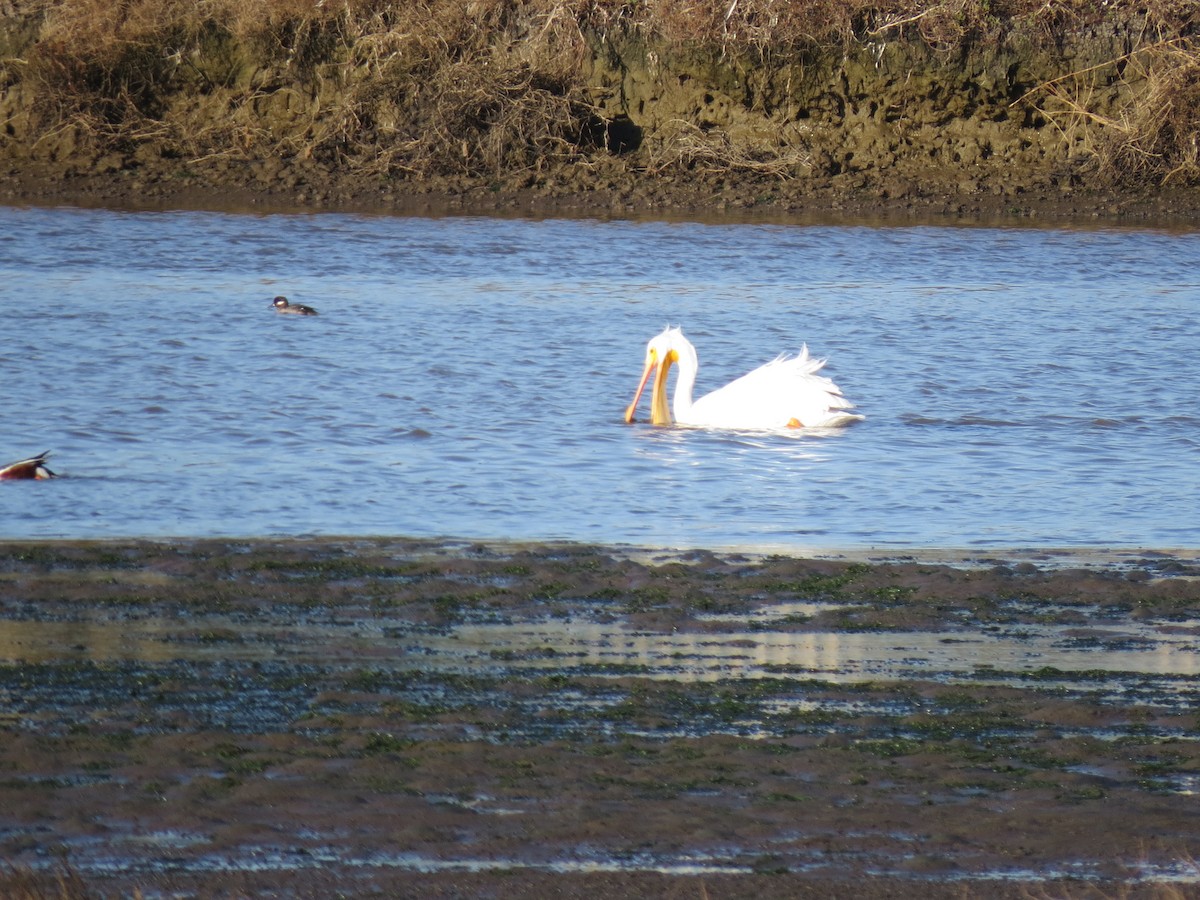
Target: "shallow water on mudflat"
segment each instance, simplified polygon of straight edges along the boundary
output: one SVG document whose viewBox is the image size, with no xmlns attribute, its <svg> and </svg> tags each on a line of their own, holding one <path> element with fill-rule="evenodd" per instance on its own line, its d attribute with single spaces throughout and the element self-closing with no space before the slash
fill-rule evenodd
<svg viewBox="0 0 1200 900">
<path fill-rule="evenodd" d="M 940 227 L 855 227 L 647 222 L 244 214 L 0 208 L 0 378 L 8 388 L 2 456 L 10 459 L 51 448 L 63 480 L 4 486 L 0 537 L 389 534 L 751 548 L 1082 546 L 1200 547 L 1198 487 L 1200 232 Z M 700 394 L 805 341 L 867 420 L 837 435 L 698 432 L 622 424 L 648 339 L 668 323 L 681 324 L 700 352 Z M 275 293 L 319 308 L 316 318 L 279 316 L 268 308 Z"/>
<path fill-rule="evenodd" d="M 1092 879 L 1117 888 L 1140 881 L 1198 881 L 1185 824 L 1195 800 L 1200 668 L 1194 563 L 1150 553 L 1133 563 L 1070 570 L 985 562 L 963 570 L 924 562 L 880 563 L 657 552 L 644 562 L 583 545 L 503 547 L 395 538 L 4 543 L 0 569 L 0 771 L 0 849 L 10 862 L 51 876 L 61 860 L 114 891 L 157 897 L 192 895 L 254 878 L 277 896 L 311 895 L 315 876 L 354 894 L 424 875 L 495 875 L 511 887 L 520 873 L 704 876 L 771 873 L 847 881 L 867 873 L 916 886 L 964 882 L 964 896 L 985 880 Z M 1097 810 L 1122 809 L 1119 823 L 1098 829 Z M 914 820 L 913 810 L 936 806 L 937 817 Z"/>
<path fill-rule="evenodd" d="M 342 665 L 503 677 L 507 674 L 583 672 L 689 683 L 758 678 L 813 679 L 835 684 L 921 680 L 943 683 L 1024 683 L 1032 677 L 1043 686 L 1099 691 L 1097 673 L 1115 673 L 1103 692 L 1115 701 L 1136 690 L 1139 700 L 1169 707 L 1180 701 L 1192 702 L 1200 666 L 1195 622 L 1098 624 L 1085 629 L 1072 625 L 1025 625 L 958 632 L 801 632 L 774 629 L 760 620 L 752 630 L 740 630 L 750 619 L 730 616 L 731 631 L 663 633 L 621 620 L 589 621 L 580 618 L 464 623 L 432 628 L 415 626 L 408 619 L 362 618 L 340 611 L 329 618 L 295 621 L 291 614 L 250 624 L 243 617 L 158 615 L 130 620 L 111 620 L 102 612 L 94 618 L 85 608 L 73 621 L 5 621 L 0 632 L 0 664 L 43 664 L 65 659 L 108 664 L 127 660 L 154 665 L 178 661 Z M 785 617 L 789 605 L 782 604 L 775 619 Z"/>
</svg>

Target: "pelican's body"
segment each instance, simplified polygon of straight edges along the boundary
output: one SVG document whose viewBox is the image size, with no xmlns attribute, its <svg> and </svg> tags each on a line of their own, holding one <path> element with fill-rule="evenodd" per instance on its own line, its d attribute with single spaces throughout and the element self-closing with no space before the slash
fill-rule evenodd
<svg viewBox="0 0 1200 900">
<path fill-rule="evenodd" d="M 39 455 L 12 463 L 0 469 L 0 480 L 45 480 L 57 477 L 44 463 L 51 451 L 45 451 Z"/>
<path fill-rule="evenodd" d="M 312 316 L 318 315 L 317 311 L 313 308 L 305 305 L 290 303 L 286 297 L 282 296 L 278 296 L 274 298 L 272 305 L 278 313 L 285 314 Z"/>
<path fill-rule="evenodd" d="M 854 408 L 830 378 L 817 374 L 826 360 L 811 358 L 805 345 L 795 357 L 781 356 L 693 402 L 693 393 L 698 367 L 696 350 L 677 327 L 669 327 L 648 343 L 643 374 L 633 401 L 626 411 L 625 422 L 633 422 L 638 402 L 651 373 L 655 373 L 651 404 L 651 424 L 658 425 L 678 424 L 701 427 L 755 430 L 770 430 L 786 428 L 840 427 L 864 419 L 862 415 L 848 411 Z M 672 363 L 678 364 L 679 372 L 671 406 L 667 403 L 667 374 Z"/>
</svg>

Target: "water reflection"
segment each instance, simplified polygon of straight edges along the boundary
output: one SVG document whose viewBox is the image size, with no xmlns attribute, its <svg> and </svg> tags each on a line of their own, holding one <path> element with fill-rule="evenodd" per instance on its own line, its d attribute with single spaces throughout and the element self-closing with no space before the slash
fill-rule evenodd
<svg viewBox="0 0 1200 900">
<path fill-rule="evenodd" d="M 1011 632 L 935 633 L 851 633 L 771 631 L 759 624 L 752 630 L 661 633 L 618 621 L 601 623 L 572 620 L 458 625 L 430 631 L 400 620 L 351 618 L 336 622 L 257 624 L 208 616 L 202 621 L 162 618 L 133 621 L 7 622 L 0 629 L 0 661 L 41 662 L 74 657 L 100 662 L 119 660 L 159 663 L 175 660 L 288 661 L 500 675 L 509 671 L 586 670 L 686 682 L 708 682 L 724 679 L 788 678 L 838 683 L 922 679 L 946 682 L 1016 679 L 1051 672 L 1056 681 L 1093 680 L 1103 672 L 1191 678 L 1200 673 L 1194 625 L 1163 627 L 1133 623 L 1112 629 L 1091 629 L 1082 637 L 1077 626 L 1024 626 Z"/>
<path fill-rule="evenodd" d="M 653 678 L 706 681 L 724 678 L 807 677 L 842 683 L 869 679 L 888 681 L 913 679 L 970 680 L 986 669 L 1018 674 L 1051 668 L 1073 673 L 1102 671 L 1191 676 L 1200 673 L 1200 660 L 1191 637 L 1155 635 L 1140 646 L 1116 650 L 1106 649 L 1103 642 L 1074 647 L 1058 628 L 1023 629 L 1019 637 L 973 634 L 966 637 L 942 633 L 778 633 L 755 631 L 712 634 L 644 632 L 625 625 L 550 622 L 536 625 L 467 626 L 444 638 L 421 642 L 421 647 L 447 659 L 477 665 L 499 656 L 519 668 L 541 668 L 571 665 L 627 667 Z M 551 660 L 541 654 L 553 647 Z"/>
</svg>

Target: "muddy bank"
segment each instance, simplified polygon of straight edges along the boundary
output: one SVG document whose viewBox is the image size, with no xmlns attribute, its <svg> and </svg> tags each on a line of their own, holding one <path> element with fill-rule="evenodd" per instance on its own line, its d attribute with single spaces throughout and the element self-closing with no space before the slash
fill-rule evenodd
<svg viewBox="0 0 1200 900">
<path fill-rule="evenodd" d="M 0 201 L 118 206 L 544 215 L 750 217 L 796 220 L 964 218 L 981 222 L 1089 220 L 1190 226 L 1200 212 L 1197 22 L 1118 8 L 1059 16 L 1047 5 L 1003 13 L 965 6 L 957 18 L 939 7 L 908 16 L 848 9 L 846 22 L 825 23 L 818 38 L 799 21 L 788 34 L 752 2 L 720 6 L 711 23 L 658 21 L 653 10 L 598 5 L 570 12 L 560 4 L 438 4 L 428 10 L 318 12 L 268 23 L 149 7 L 94 28 L 81 0 L 15 3 L 0 24 Z"/>
<path fill-rule="evenodd" d="M 762 559 L 697 552 L 670 554 L 572 545 L 508 546 L 394 540 L 62 542 L 0 544 L 0 856 L 17 867 L 10 879 L 52 878 L 64 863 L 93 891 L 151 896 L 327 896 L 333 892 L 398 896 L 666 896 L 759 897 L 1166 896 L 1200 883 L 1192 809 L 1200 775 L 1195 719 L 1200 683 L 1193 646 L 1200 627 L 1200 560 L 1176 554 L 1023 558 Z"/>
<path fill-rule="evenodd" d="M 201 210 L 258 214 L 322 212 L 432 216 L 460 215 L 621 219 L 660 219 L 736 223 L 905 225 L 951 223 L 988 225 L 1103 226 L 1194 228 L 1200 221 L 1200 192 L 1191 189 L 1119 188 L 1056 191 L 962 195 L 934 187 L 898 200 L 870 187 L 847 189 L 834 184 L 772 185 L 766 189 L 758 183 L 727 180 L 720 185 L 663 182 L 648 176 L 628 176 L 618 186 L 578 186 L 573 178 L 547 188 L 503 187 L 466 179 L 448 188 L 440 181 L 382 189 L 357 177 L 301 166 L 286 177 L 302 183 L 302 188 L 258 183 L 252 166 L 239 166 L 237 174 L 185 179 L 172 172 L 66 173 L 56 167 L 20 167 L 0 173 L 0 203 L 142 210 Z"/>
</svg>

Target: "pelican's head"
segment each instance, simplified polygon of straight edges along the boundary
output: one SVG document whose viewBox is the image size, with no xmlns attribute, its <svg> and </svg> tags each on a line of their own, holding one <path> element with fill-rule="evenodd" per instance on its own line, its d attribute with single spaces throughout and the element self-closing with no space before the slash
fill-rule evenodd
<svg viewBox="0 0 1200 900">
<path fill-rule="evenodd" d="M 681 348 L 690 346 L 683 336 L 680 327 L 669 327 L 649 341 L 647 345 L 644 364 L 644 370 L 632 402 L 627 409 L 625 415 L 626 424 L 633 422 L 639 400 L 652 372 L 655 373 L 651 404 L 651 425 L 671 425 L 673 421 L 667 399 L 667 376 L 671 365 L 679 361 Z"/>
</svg>

